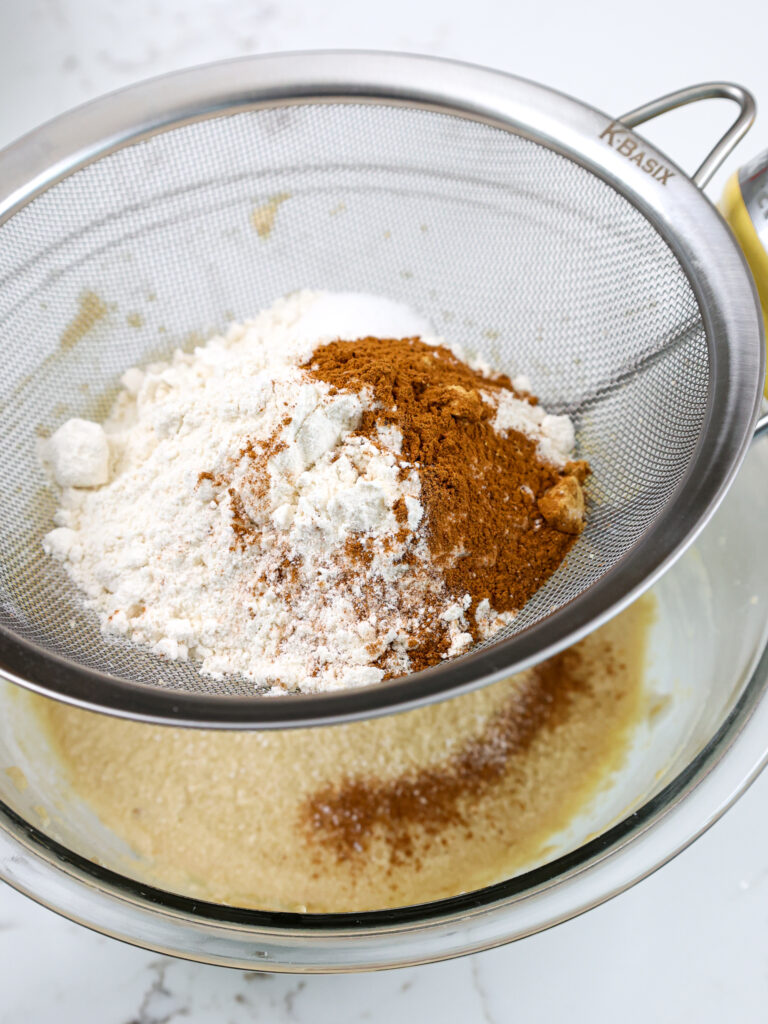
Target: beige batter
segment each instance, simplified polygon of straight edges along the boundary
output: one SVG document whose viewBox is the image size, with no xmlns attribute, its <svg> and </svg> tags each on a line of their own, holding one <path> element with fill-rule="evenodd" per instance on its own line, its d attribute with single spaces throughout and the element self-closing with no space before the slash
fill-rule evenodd
<svg viewBox="0 0 768 1024">
<path fill-rule="evenodd" d="M 541 667 L 454 700 L 387 718 L 327 728 L 259 733 L 208 731 L 147 726 L 78 710 L 40 698 L 33 698 L 50 740 L 75 791 L 90 804 L 104 823 L 135 849 L 145 881 L 196 897 L 239 906 L 317 912 L 359 911 L 426 902 L 500 881 L 541 857 L 550 838 L 570 822 L 623 760 L 633 728 L 647 708 L 643 683 L 645 648 L 653 601 L 646 597 L 588 639 Z"/>
</svg>

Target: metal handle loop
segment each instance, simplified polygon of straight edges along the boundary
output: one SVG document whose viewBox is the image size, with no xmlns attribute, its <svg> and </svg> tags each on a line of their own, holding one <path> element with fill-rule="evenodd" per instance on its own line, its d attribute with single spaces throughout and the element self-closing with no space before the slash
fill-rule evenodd
<svg viewBox="0 0 768 1024">
<path fill-rule="evenodd" d="M 629 128 L 633 128 L 662 114 L 700 100 L 716 98 L 731 99 L 739 105 L 740 111 L 738 117 L 713 148 L 692 177 L 693 182 L 702 190 L 752 125 L 755 119 L 756 105 L 754 98 L 748 90 L 736 84 L 724 82 L 713 82 L 696 85 L 670 93 L 633 110 L 619 119 Z"/>
</svg>

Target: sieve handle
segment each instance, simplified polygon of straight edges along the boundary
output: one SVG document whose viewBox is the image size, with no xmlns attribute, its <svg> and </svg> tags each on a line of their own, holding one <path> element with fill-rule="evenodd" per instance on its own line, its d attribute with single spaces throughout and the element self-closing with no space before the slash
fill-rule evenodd
<svg viewBox="0 0 768 1024">
<path fill-rule="evenodd" d="M 633 110 L 619 119 L 626 127 L 633 128 L 662 114 L 697 101 L 716 98 L 727 98 L 738 104 L 740 111 L 737 118 L 716 144 L 692 177 L 693 182 L 702 190 L 714 174 L 748 131 L 755 119 L 756 106 L 754 98 L 748 90 L 736 84 L 724 82 L 712 82 L 696 85 L 670 93 Z"/>
<path fill-rule="evenodd" d="M 757 422 L 754 433 L 754 440 L 764 434 L 768 434 L 768 413 L 765 413 Z"/>
</svg>

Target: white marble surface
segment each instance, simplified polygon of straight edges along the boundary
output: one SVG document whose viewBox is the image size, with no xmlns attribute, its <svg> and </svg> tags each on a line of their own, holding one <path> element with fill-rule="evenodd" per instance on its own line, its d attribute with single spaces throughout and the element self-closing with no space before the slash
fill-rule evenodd
<svg viewBox="0 0 768 1024">
<path fill-rule="evenodd" d="M 463 1024 L 549 1021 L 760 1022 L 768 1018 L 768 814 L 768 777 L 763 777 L 720 824 L 677 860 L 627 894 L 577 920 L 516 945 L 450 963 L 367 976 L 303 978 L 246 974 L 166 959 L 87 932 L 0 885 L 0 1024 L 159 1024 L 179 1020 L 228 1024 L 255 1021 L 344 1022 L 439 1019 Z M 271 50 L 342 46 L 400 49 L 441 54 L 493 65 L 546 82 L 615 114 L 676 87 L 716 77 L 741 81 L 768 103 L 767 17 L 764 0 L 746 0 L 731 13 L 719 0 L 652 0 L 632 6 L 609 0 L 520 4 L 514 0 L 389 0 L 381 5 L 345 0 L 0 0 L 0 145 L 63 109 L 107 90 L 170 69 L 224 57 Z M 726 104 L 676 114 L 647 133 L 691 170 L 731 115 Z M 741 149 L 743 160 L 768 144 L 768 116 Z M 714 182 L 714 196 L 738 161 L 734 157 Z"/>
<path fill-rule="evenodd" d="M 195 1024 L 243 1024 L 247 1022 L 333 1024 L 442 1021 L 448 1024 L 554 1024 L 562 1022 L 609 1024 L 761 1024 L 768 1014 L 768 957 L 765 940 L 768 917 L 768 774 L 763 776 L 722 821 L 667 867 L 615 900 L 553 930 L 506 947 L 446 963 L 367 975 L 305 977 L 251 974 L 179 961 L 119 944 L 65 921 L 7 888 L 0 889 L 0 1021 L 7 1024 L 159 1024 L 191 1021 Z"/>
</svg>

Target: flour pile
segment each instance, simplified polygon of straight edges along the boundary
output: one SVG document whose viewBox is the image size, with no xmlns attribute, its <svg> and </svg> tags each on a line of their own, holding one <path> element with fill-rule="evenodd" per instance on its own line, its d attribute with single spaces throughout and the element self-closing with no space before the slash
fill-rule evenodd
<svg viewBox="0 0 768 1024">
<path fill-rule="evenodd" d="M 429 323 L 402 305 L 372 296 L 303 291 L 276 302 L 272 307 L 188 354 L 176 351 L 170 361 L 128 370 L 111 415 L 103 425 L 70 419 L 45 445 L 41 455 L 63 492 L 55 528 L 44 538 L 45 551 L 63 562 L 106 632 L 124 635 L 171 659 L 192 659 L 211 677 L 237 673 L 274 692 L 326 690 L 368 684 L 421 667 L 417 654 L 421 642 L 439 627 L 445 636 L 441 657 L 459 654 L 480 634 L 490 635 L 511 618 L 511 612 L 497 614 L 486 601 L 470 610 L 470 595 L 452 593 L 430 556 L 419 466 L 403 456 L 401 431 L 389 423 L 368 436 L 358 430 L 365 414 L 376 405 L 372 389 L 341 390 L 307 373 L 306 365 L 318 347 L 336 339 L 417 337 L 436 346 Z M 496 431 L 518 431 L 535 440 L 542 458 L 559 467 L 566 465 L 575 440 L 568 418 L 548 415 L 537 405 L 507 391 L 482 396 L 494 406 Z M 521 377 L 514 382 L 520 393 L 530 389 Z"/>
</svg>

